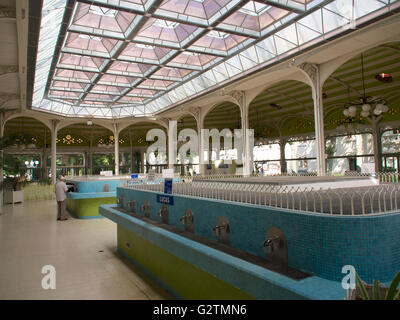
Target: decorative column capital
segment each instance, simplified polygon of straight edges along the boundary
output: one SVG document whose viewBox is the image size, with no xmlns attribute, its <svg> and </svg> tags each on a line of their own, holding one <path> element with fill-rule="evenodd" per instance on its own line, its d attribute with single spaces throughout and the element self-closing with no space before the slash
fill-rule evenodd
<svg viewBox="0 0 400 320">
<path fill-rule="evenodd" d="M 161 118 L 157 118 L 157 122 L 158 121 L 168 128 L 169 128 L 169 121 L 173 119 L 162 117 Z"/>
<path fill-rule="evenodd" d="M 56 132 L 58 131 L 58 127 L 61 122 L 59 119 L 52 119 L 51 122 L 51 127 L 52 131 L 51 129 L 52 132 Z"/>
<path fill-rule="evenodd" d="M 201 108 L 199 107 L 192 107 L 188 110 L 196 119 L 197 121 L 200 118 L 201 114 Z"/>
<path fill-rule="evenodd" d="M 241 90 L 234 90 L 230 92 L 227 94 L 237 101 L 237 104 L 241 107 L 239 108 L 243 108 L 245 103 L 245 92 Z"/>
<path fill-rule="evenodd" d="M 113 131 L 114 136 L 118 135 L 119 134 L 118 129 L 118 123 L 115 123 L 114 121 L 113 125 L 114 133 Z"/>
<path fill-rule="evenodd" d="M 279 145 L 285 145 L 288 141 L 288 139 L 283 137 L 280 137 L 279 140 Z"/>
<path fill-rule="evenodd" d="M 297 67 L 307 74 L 310 79 L 313 83 L 315 86 L 318 82 L 318 66 L 314 64 L 307 63 L 303 63 L 297 66 Z"/>
</svg>

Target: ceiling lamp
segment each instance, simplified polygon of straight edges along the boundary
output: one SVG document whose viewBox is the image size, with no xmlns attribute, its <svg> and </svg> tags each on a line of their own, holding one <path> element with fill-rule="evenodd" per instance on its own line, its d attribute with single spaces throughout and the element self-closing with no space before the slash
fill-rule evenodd
<svg viewBox="0 0 400 320">
<path fill-rule="evenodd" d="M 345 104 L 343 114 L 347 117 L 353 118 L 357 115 L 358 107 L 361 107 L 361 111 L 360 116 L 364 118 L 368 118 L 370 116 L 379 116 L 384 113 L 388 111 L 389 109 L 384 99 L 380 97 L 374 97 L 366 95 L 365 83 L 364 66 L 363 53 L 361 56 L 362 75 L 363 91 L 363 96 L 359 97 L 357 100 L 351 101 Z"/>
<path fill-rule="evenodd" d="M 376 75 L 375 78 L 377 80 L 384 83 L 391 83 L 393 81 L 393 77 L 390 74 L 386 73 L 380 73 Z"/>
</svg>

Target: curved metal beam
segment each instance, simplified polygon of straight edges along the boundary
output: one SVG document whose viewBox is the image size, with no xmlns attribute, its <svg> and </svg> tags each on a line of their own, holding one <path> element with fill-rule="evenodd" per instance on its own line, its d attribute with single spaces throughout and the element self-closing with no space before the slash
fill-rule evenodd
<svg viewBox="0 0 400 320">
<path fill-rule="evenodd" d="M 358 96 L 362 96 L 362 94 L 356 89 L 344 81 L 336 77 L 331 76 L 327 78 L 330 79 L 340 84 L 346 88 L 347 89 L 349 89 L 355 92 Z"/>
</svg>

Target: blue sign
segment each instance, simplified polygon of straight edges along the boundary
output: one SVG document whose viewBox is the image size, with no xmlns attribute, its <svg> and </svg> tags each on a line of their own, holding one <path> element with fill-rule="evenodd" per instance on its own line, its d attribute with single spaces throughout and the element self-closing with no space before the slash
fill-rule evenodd
<svg viewBox="0 0 400 320">
<path fill-rule="evenodd" d="M 171 179 L 165 179 L 164 182 L 164 193 L 167 194 L 172 194 L 172 186 L 173 180 Z"/>
<path fill-rule="evenodd" d="M 138 179 L 138 174 L 131 174 L 131 179 Z"/>
<path fill-rule="evenodd" d="M 174 205 L 174 198 L 173 196 L 163 195 L 157 194 L 157 202 L 160 203 L 170 205 Z"/>
</svg>

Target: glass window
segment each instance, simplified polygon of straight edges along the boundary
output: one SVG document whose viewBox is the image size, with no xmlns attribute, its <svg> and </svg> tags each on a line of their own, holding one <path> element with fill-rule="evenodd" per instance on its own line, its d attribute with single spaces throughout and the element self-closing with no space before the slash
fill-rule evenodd
<svg viewBox="0 0 400 320">
<path fill-rule="evenodd" d="M 337 157 L 338 156 L 363 155 L 373 154 L 373 138 L 372 134 L 367 133 L 361 134 L 342 136 L 328 138 L 326 142 L 326 152 L 328 157 L 333 156 Z"/>
<path fill-rule="evenodd" d="M 312 158 L 316 158 L 316 145 L 315 140 L 306 140 L 302 141 L 291 141 L 286 144 L 285 149 L 285 158 L 288 159 Z"/>
<path fill-rule="evenodd" d="M 82 154 L 57 154 L 56 160 L 56 164 L 57 166 L 66 167 L 84 166 L 84 155 Z M 50 167 L 51 165 L 51 155 L 47 157 L 47 166 Z"/>
<path fill-rule="evenodd" d="M 399 153 L 400 151 L 400 135 L 399 130 L 391 130 L 383 133 L 382 138 L 382 153 L 386 154 Z"/>
<path fill-rule="evenodd" d="M 280 158 L 280 145 L 278 144 L 266 144 L 268 145 L 263 145 L 254 147 L 253 151 L 254 161 L 271 160 L 279 160 Z"/>
</svg>

